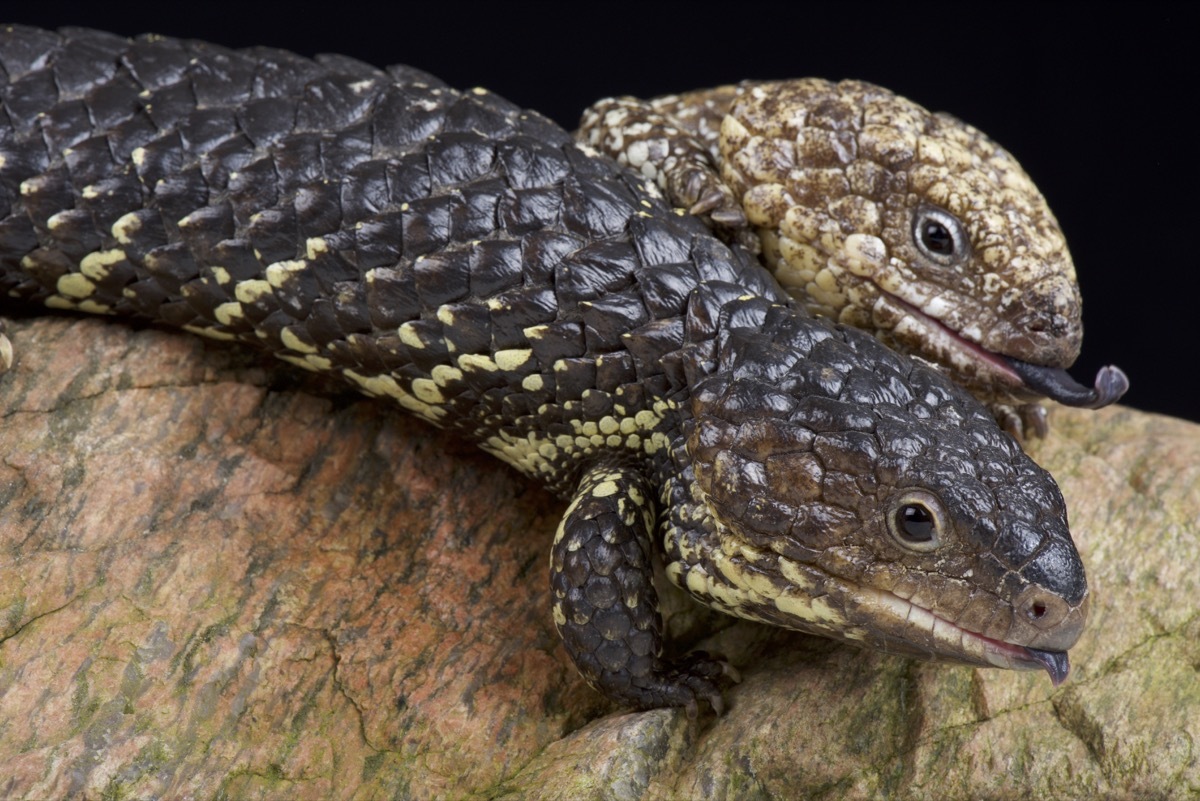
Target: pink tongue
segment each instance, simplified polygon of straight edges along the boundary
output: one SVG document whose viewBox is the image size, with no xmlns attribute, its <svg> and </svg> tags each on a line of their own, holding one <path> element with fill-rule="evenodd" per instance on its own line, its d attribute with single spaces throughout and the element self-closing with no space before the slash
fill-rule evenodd
<svg viewBox="0 0 1200 801">
<path fill-rule="evenodd" d="M 1115 402 L 1129 389 L 1129 381 L 1124 372 L 1114 366 L 1103 367 L 1096 376 L 1094 388 L 1089 389 L 1076 382 L 1063 369 L 1037 366 L 1012 358 L 1004 358 L 1028 387 L 1064 405 L 1093 409 L 1097 409 Z"/>
<path fill-rule="evenodd" d="M 1031 648 L 1024 648 L 1034 660 L 1044 666 L 1049 674 L 1055 687 L 1059 686 L 1067 677 L 1070 669 L 1068 655 L 1065 651 L 1063 652 L 1044 651 Z"/>
</svg>

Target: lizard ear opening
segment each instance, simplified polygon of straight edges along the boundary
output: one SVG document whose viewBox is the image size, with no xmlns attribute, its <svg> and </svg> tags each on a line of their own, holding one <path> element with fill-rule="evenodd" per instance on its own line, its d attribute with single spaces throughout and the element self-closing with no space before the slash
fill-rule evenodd
<svg viewBox="0 0 1200 801">
<path fill-rule="evenodd" d="M 948 519 L 945 507 L 937 496 L 925 490 L 909 490 L 898 495 L 889 506 L 887 517 L 888 529 L 894 540 L 904 549 L 921 553 L 932 552 L 941 546 Z"/>
</svg>

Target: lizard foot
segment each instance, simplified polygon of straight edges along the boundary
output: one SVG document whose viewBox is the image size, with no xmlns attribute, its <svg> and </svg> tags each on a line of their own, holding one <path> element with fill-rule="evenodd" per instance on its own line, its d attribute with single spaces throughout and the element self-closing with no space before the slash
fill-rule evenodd
<svg viewBox="0 0 1200 801">
<path fill-rule="evenodd" d="M 706 702 L 718 716 L 724 713 L 725 706 L 721 690 L 723 685 L 740 682 L 740 673 L 720 657 L 700 651 L 691 653 L 675 661 L 662 663 L 657 670 L 647 676 L 637 678 L 629 689 L 639 697 L 628 699 L 638 707 L 651 708 L 666 706 L 684 707 L 689 718 L 694 719 L 698 716 L 701 702 Z"/>
</svg>

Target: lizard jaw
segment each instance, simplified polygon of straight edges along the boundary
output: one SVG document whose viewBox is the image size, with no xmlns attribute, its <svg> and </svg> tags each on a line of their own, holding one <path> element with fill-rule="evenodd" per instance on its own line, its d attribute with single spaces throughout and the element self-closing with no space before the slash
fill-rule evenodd
<svg viewBox="0 0 1200 801">
<path fill-rule="evenodd" d="M 1097 374 L 1093 388 L 1084 387 L 1069 376 L 1065 370 L 1028 363 L 1006 355 L 989 351 L 910 303 L 880 288 L 875 310 L 885 309 L 893 314 L 899 313 L 900 320 L 893 330 L 898 335 L 915 333 L 925 345 L 926 351 L 937 355 L 938 361 L 963 374 L 980 376 L 993 383 L 998 383 L 1046 397 L 1068 406 L 1097 409 L 1115 402 L 1129 389 L 1129 381 L 1124 372 L 1114 366 L 1104 366 Z"/>
<path fill-rule="evenodd" d="M 871 599 L 875 608 L 886 610 L 889 615 L 905 622 L 908 627 L 922 628 L 929 631 L 933 640 L 945 650 L 931 648 L 935 656 L 964 662 L 1017 670 L 1046 670 L 1056 688 L 1066 679 L 1069 672 L 1069 659 L 1066 651 L 1043 650 L 998 640 L 962 627 L 889 591 L 863 587 L 864 596 Z"/>
</svg>

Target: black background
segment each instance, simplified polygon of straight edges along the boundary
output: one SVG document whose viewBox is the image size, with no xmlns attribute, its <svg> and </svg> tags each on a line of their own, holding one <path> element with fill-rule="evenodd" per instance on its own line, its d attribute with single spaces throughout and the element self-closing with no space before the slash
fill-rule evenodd
<svg viewBox="0 0 1200 801">
<path fill-rule="evenodd" d="M 1134 383 L 1125 400 L 1134 407 L 1200 420 L 1200 404 L 1192 393 L 1200 335 L 1197 270 L 1200 211 L 1198 169 L 1197 19 L 1183 7 L 1135 4 L 1109 12 L 1096 5 L 802 3 L 716 2 L 724 13 L 704 12 L 700 5 L 396 3 L 369 5 L 324 0 L 317 4 L 45 2 L 5 3 L 0 16 L 46 27 L 81 25 L 131 35 L 148 31 L 235 46 L 270 45 L 303 53 L 338 52 L 378 65 L 408 62 L 462 88 L 481 85 L 573 128 L 583 107 L 599 97 L 615 94 L 650 96 L 754 78 L 801 77 L 860 78 L 886 86 L 932 109 L 949 111 L 982 129 L 1014 153 L 1047 196 L 1068 237 L 1084 293 L 1085 347 L 1073 373 L 1086 384 L 1101 364 L 1118 363 Z"/>
</svg>

